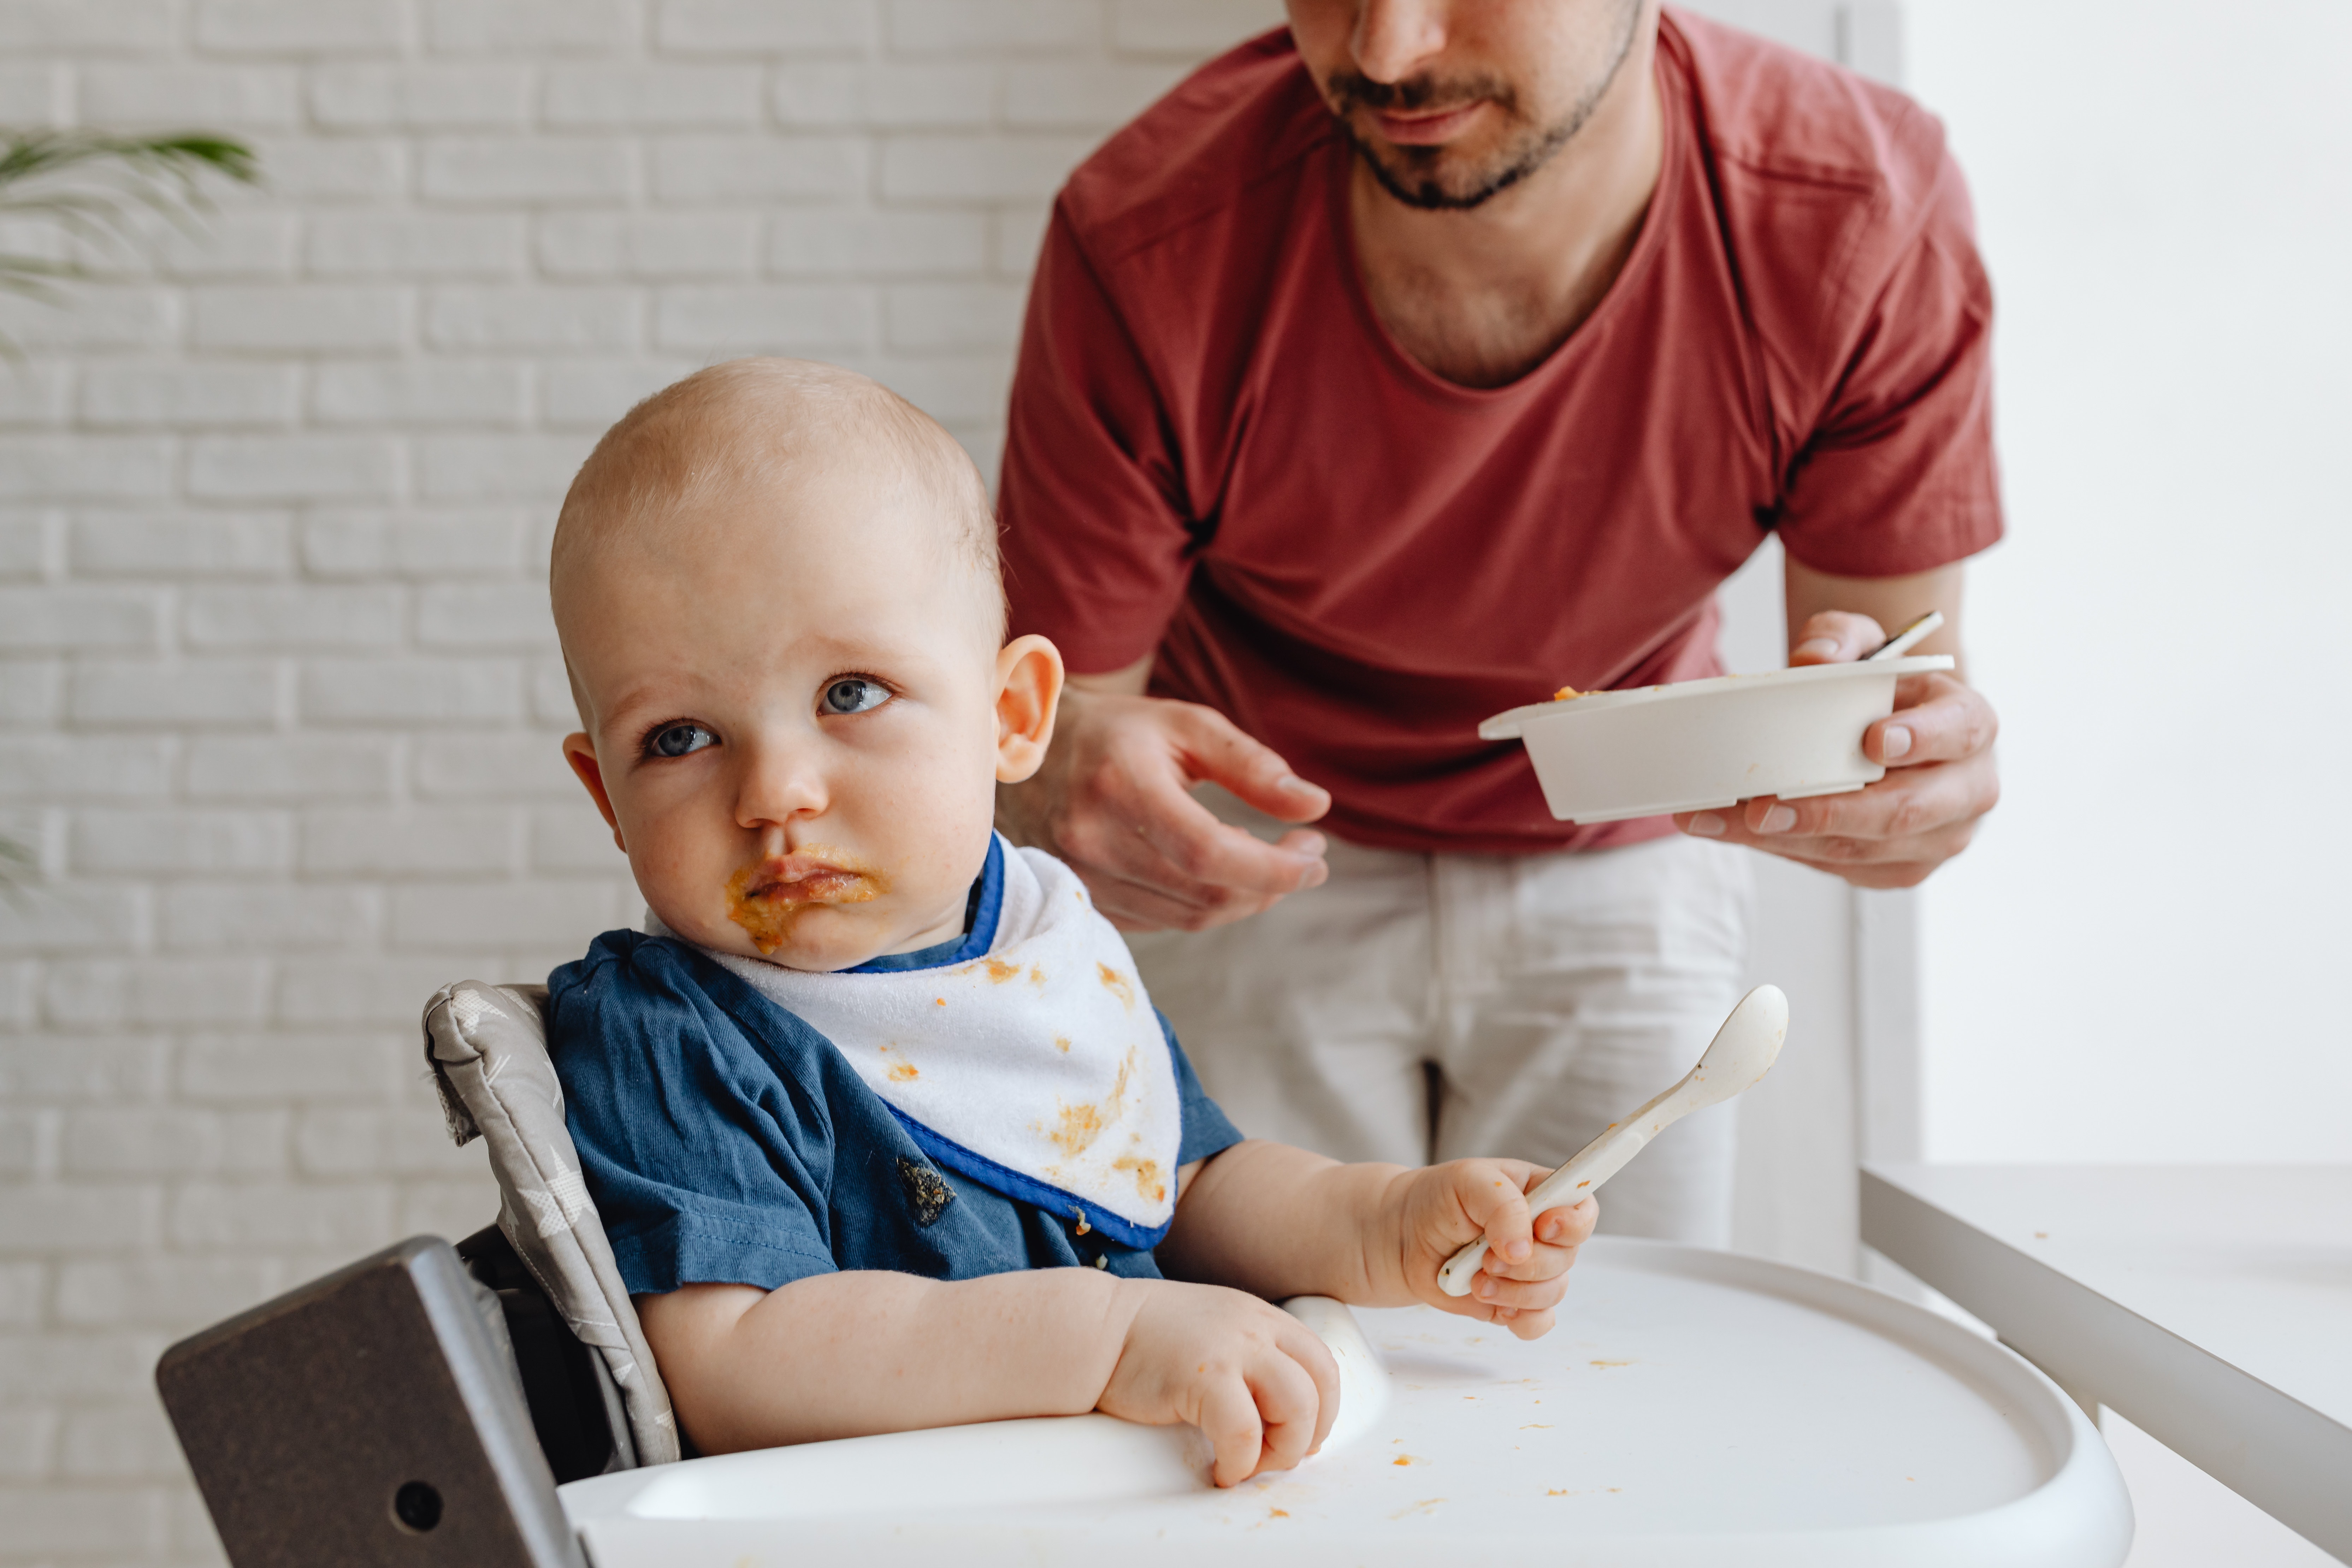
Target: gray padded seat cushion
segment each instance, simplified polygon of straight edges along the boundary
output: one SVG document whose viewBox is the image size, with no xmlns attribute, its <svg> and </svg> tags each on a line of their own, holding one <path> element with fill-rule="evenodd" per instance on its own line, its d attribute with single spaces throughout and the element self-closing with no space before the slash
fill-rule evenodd
<svg viewBox="0 0 2352 1568">
<path fill-rule="evenodd" d="M 425 1011 L 425 1053 L 452 1138 L 460 1145 L 483 1137 L 501 1197 L 498 1226 L 578 1339 L 600 1353 L 621 1394 L 638 1464 L 674 1462 L 681 1455 L 673 1410 L 584 1183 L 564 1116 L 562 1089 L 546 1046 L 543 985 L 498 986 L 467 980 L 441 989 Z"/>
</svg>

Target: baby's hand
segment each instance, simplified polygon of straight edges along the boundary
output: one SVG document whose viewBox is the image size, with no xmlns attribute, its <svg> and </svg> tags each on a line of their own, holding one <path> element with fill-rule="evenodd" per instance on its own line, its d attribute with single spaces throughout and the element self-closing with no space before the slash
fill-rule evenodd
<svg viewBox="0 0 2352 1568">
<path fill-rule="evenodd" d="M 1337 1364 L 1321 1340 L 1297 1319 L 1256 1297 L 1223 1287 L 1154 1280 L 1132 1282 L 1143 1299 L 1127 1331 L 1121 1353 L 1096 1408 L 1142 1424 L 1191 1423 L 1200 1427 L 1214 1447 L 1213 1481 L 1220 1487 L 1233 1486 L 1264 1470 L 1287 1469 L 1320 1447 L 1339 1410 L 1339 1379 Z"/>
<path fill-rule="evenodd" d="M 1596 1198 L 1530 1216 L 1525 1194 L 1550 1173 L 1517 1160 L 1476 1159 L 1422 1168 L 1399 1178 L 1391 1202 L 1398 1218 L 1398 1242 L 1406 1285 L 1417 1300 L 1442 1310 L 1507 1326 L 1523 1341 L 1540 1337 L 1553 1326 L 1553 1309 L 1565 1294 L 1567 1273 L 1598 1218 Z M 1489 1248 L 1466 1296 L 1448 1297 L 1438 1285 L 1437 1270 L 1456 1250 L 1484 1236 Z"/>
</svg>

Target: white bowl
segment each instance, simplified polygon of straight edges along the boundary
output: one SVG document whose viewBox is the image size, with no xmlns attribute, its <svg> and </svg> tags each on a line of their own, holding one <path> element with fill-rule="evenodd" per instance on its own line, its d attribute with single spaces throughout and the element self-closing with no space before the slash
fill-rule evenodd
<svg viewBox="0 0 2352 1568">
<path fill-rule="evenodd" d="M 1586 695 L 1517 708 L 1486 720 L 1478 729 L 1484 740 L 1523 740 L 1554 817 L 1587 824 L 1728 806 L 1764 795 L 1791 799 L 1858 790 L 1885 773 L 1860 749 L 1864 731 L 1893 710 L 1896 682 L 1904 676 L 1953 668 L 1948 656 L 1925 656 L 1807 667 Z"/>
</svg>

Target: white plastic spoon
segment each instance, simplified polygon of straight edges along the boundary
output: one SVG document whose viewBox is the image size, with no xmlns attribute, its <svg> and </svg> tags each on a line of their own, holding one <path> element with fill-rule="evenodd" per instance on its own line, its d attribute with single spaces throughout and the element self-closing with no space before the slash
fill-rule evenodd
<svg viewBox="0 0 2352 1568">
<path fill-rule="evenodd" d="M 1528 1194 L 1531 1215 L 1580 1203 L 1629 1163 L 1660 1131 L 1690 1112 L 1732 1099 L 1759 1079 L 1777 1059 L 1788 1029 L 1788 1005 L 1782 991 L 1766 984 L 1752 990 L 1728 1016 L 1695 1067 L 1682 1080 L 1593 1139 Z M 1483 1237 L 1456 1252 L 1439 1270 L 1440 1288 L 1449 1296 L 1467 1295 L 1488 1247 Z"/>
<path fill-rule="evenodd" d="M 1898 658 L 1942 626 L 1944 619 L 1939 611 L 1931 610 L 1905 627 L 1868 654 L 1863 656 L 1864 661 L 1893 659 Z"/>
</svg>

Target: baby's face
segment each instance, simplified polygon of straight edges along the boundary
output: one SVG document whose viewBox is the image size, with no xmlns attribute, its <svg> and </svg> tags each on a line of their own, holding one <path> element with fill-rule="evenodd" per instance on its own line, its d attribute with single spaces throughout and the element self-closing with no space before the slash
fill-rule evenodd
<svg viewBox="0 0 2352 1568">
<path fill-rule="evenodd" d="M 835 970 L 950 939 L 961 931 L 968 889 L 985 862 L 997 779 L 1024 777 L 1043 754 L 1062 672 L 1052 645 L 1030 637 L 997 651 L 978 575 L 942 544 L 940 520 L 902 515 L 851 480 L 802 481 L 788 493 L 752 495 L 690 520 L 659 548 L 623 546 L 582 571 L 564 605 L 565 649 L 593 728 L 565 742 L 567 754 L 612 825 L 647 904 L 673 931 L 703 946 L 811 971 Z"/>
</svg>

